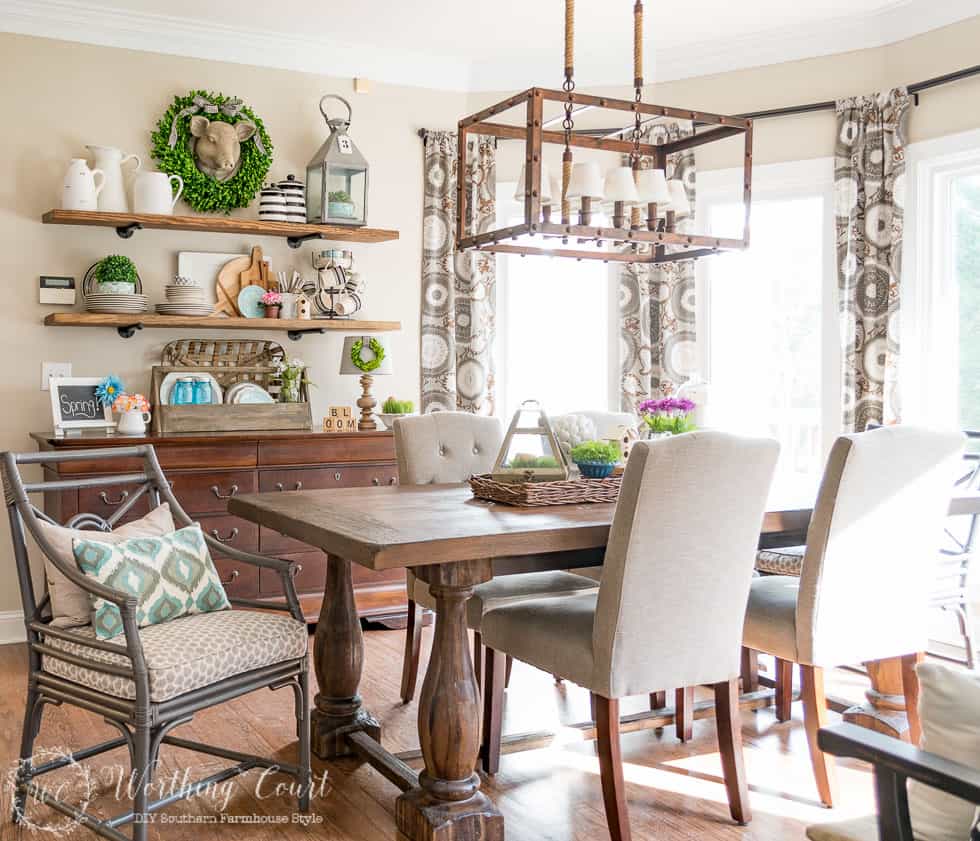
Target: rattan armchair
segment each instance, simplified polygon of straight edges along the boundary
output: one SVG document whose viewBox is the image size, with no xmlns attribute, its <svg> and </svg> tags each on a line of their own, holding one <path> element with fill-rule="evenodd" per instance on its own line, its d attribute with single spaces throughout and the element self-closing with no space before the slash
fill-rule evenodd
<svg viewBox="0 0 980 841">
<path fill-rule="evenodd" d="M 29 670 L 26 705 L 14 803 L 14 822 L 24 819 L 28 796 L 74 818 L 101 836 L 116 841 L 131 841 L 119 828 L 133 823 L 132 841 L 146 841 L 148 826 L 146 815 L 204 788 L 256 768 L 275 768 L 297 779 L 300 811 L 308 811 L 310 798 L 309 686 L 305 621 L 293 585 L 292 565 L 287 561 L 250 554 L 218 543 L 205 534 L 210 548 L 238 561 L 277 572 L 286 598 L 281 603 L 230 598 L 234 610 L 180 618 L 140 630 L 136 619 L 137 599 L 93 580 L 59 558 L 38 522 L 55 523 L 32 503 L 28 495 L 84 488 L 131 486 L 125 502 L 107 519 L 91 513 L 78 513 L 62 526 L 110 532 L 147 496 L 152 505 L 168 502 L 177 528 L 193 524 L 171 491 L 151 445 L 71 452 L 3 453 L 1 467 L 29 648 Z M 299 755 L 296 765 L 171 736 L 171 730 L 190 721 L 195 713 L 264 687 L 275 690 L 288 687 L 294 691 Z M 128 747 L 133 773 L 133 810 L 108 819 L 80 811 L 40 785 L 37 778 L 72 761 L 86 759 L 120 747 Z M 26 534 L 30 533 L 43 554 L 75 585 L 118 606 L 122 617 L 124 645 L 73 629 L 51 626 L 50 596 L 36 597 L 29 562 Z M 215 635 L 230 643 L 228 658 L 207 676 L 194 675 L 204 685 L 160 699 L 151 677 L 153 652 L 144 645 L 156 629 L 167 629 L 168 644 L 201 617 L 208 617 L 209 640 L 188 640 L 215 649 Z M 74 751 L 71 757 L 35 766 L 31 756 L 45 706 L 67 704 L 93 712 L 121 732 L 119 738 Z M 235 764 L 153 803 L 148 800 L 154 769 L 163 743 L 226 759 Z M 21 466 L 63 462 L 136 460 L 142 461 L 142 470 L 101 477 L 29 482 L 21 475 Z M 253 649 L 266 659 L 249 658 L 234 636 L 243 623 L 249 623 Z M 90 678 L 76 681 L 64 675 L 69 666 Z M 65 664 L 56 674 L 51 663 Z M 289 644 L 274 645 L 277 639 L 289 639 Z"/>
</svg>

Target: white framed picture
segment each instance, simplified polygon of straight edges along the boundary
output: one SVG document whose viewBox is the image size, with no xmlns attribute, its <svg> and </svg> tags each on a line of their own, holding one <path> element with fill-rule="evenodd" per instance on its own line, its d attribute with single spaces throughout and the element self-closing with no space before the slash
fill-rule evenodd
<svg viewBox="0 0 980 841">
<path fill-rule="evenodd" d="M 71 429 L 100 428 L 111 429 L 116 425 L 113 421 L 111 407 L 101 403 L 96 392 L 103 379 L 98 377 L 52 377 L 49 382 L 54 430 L 58 432 Z"/>
</svg>

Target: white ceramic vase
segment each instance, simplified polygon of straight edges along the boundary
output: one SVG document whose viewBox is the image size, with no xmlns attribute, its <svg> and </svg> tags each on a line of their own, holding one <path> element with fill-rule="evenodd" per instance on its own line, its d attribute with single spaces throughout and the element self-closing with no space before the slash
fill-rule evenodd
<svg viewBox="0 0 980 841">
<path fill-rule="evenodd" d="M 117 422 L 116 430 L 119 434 L 132 435 L 144 435 L 146 431 L 146 425 L 150 422 L 151 416 L 149 412 L 141 412 L 137 410 L 131 410 L 122 413 Z"/>
<path fill-rule="evenodd" d="M 93 145 L 87 145 L 86 148 L 93 154 L 95 161 L 95 168 L 101 170 L 105 176 L 105 185 L 98 197 L 98 210 L 108 212 L 129 213 L 129 206 L 126 195 L 122 166 L 129 161 L 136 161 L 135 173 L 141 169 L 141 160 L 136 154 L 125 154 L 117 148 L 113 147 Z"/>
<path fill-rule="evenodd" d="M 73 158 L 66 173 L 63 184 L 62 201 L 62 209 L 77 211 L 98 211 L 98 198 L 105 185 L 105 173 L 99 169 L 90 169 L 86 160 L 81 158 Z"/>
<path fill-rule="evenodd" d="M 183 179 L 178 175 L 170 175 L 160 172 L 144 172 L 137 175 L 134 184 L 134 212 L 140 214 L 172 215 L 174 208 L 184 189 Z M 178 186 L 176 195 L 174 195 L 171 182 L 175 182 Z"/>
</svg>

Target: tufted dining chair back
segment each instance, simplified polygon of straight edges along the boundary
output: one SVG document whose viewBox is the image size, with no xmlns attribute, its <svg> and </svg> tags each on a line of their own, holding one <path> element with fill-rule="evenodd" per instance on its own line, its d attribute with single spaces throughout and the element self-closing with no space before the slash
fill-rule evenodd
<svg viewBox="0 0 980 841">
<path fill-rule="evenodd" d="M 459 412 L 438 412 L 432 414 L 399 418 L 394 423 L 394 434 L 400 481 L 401 485 L 453 483 L 465 482 L 471 475 L 490 472 L 503 440 L 504 431 L 500 419 Z"/>
</svg>

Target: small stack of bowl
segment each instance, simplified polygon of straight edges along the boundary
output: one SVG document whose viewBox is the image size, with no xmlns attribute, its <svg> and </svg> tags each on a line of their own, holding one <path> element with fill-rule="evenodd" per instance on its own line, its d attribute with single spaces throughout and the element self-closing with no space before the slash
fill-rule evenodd
<svg viewBox="0 0 980 841">
<path fill-rule="evenodd" d="M 167 303 L 158 304 L 156 308 L 159 314 L 175 316 L 187 316 L 202 317 L 211 315 L 213 307 L 206 299 L 205 291 L 191 279 L 178 276 L 173 284 L 167 285 L 166 290 Z"/>
</svg>

